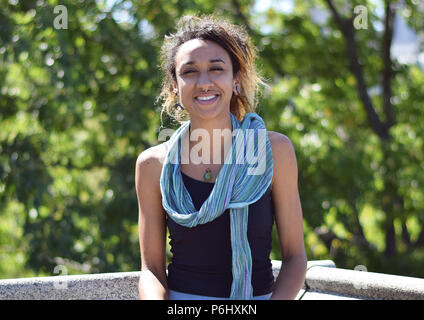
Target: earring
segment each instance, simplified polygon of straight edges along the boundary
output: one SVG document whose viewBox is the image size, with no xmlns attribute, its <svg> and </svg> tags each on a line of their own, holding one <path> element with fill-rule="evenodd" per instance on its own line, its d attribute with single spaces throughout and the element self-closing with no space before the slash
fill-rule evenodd
<svg viewBox="0 0 424 320">
<path fill-rule="evenodd" d="M 240 89 L 239 85 L 236 85 L 235 88 L 238 94 L 239 96 L 240 94 Z"/>
<path fill-rule="evenodd" d="M 180 103 L 176 103 L 174 106 L 174 107 L 177 111 L 181 111 L 185 109 L 183 107 Z"/>
</svg>

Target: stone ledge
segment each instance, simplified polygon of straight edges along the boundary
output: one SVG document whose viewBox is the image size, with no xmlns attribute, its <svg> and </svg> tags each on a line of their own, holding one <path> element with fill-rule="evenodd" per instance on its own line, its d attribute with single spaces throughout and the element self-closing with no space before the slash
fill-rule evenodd
<svg viewBox="0 0 424 320">
<path fill-rule="evenodd" d="M 308 270 L 305 282 L 306 287 L 316 291 L 329 292 L 355 297 L 362 297 L 362 299 L 397 300 L 420 300 L 424 299 L 424 279 L 370 272 L 357 271 L 353 270 L 334 268 L 330 273 L 327 267 L 315 266 Z"/>
<path fill-rule="evenodd" d="M 138 286 L 139 272 L 124 272 L 120 273 L 111 273 L 80 275 L 58 276 L 27 278 L 0 280 L 0 299 L 3 300 L 130 300 L 139 299 Z"/>
<path fill-rule="evenodd" d="M 351 300 L 390 299 L 398 300 L 405 299 L 424 299 L 424 279 L 342 269 L 337 268 L 332 260 L 320 260 L 318 261 L 308 261 L 308 267 L 305 284 L 295 299 L 302 300 L 332 300 L 347 299 Z M 25 299 L 34 300 L 139 300 L 138 288 L 139 272 L 133 272 L 111 273 L 80 275 L 25 278 L 0 280 L 0 300 L 20 300 Z M 281 261 L 272 260 L 273 274 L 276 279 L 281 268 Z"/>
<path fill-rule="evenodd" d="M 301 289 L 301 291 L 296 298 L 296 300 L 367 300 L 362 297 L 355 297 L 347 295 L 340 294 L 332 292 L 322 292 L 318 290 L 310 290 L 312 289 L 307 290 Z"/>
</svg>

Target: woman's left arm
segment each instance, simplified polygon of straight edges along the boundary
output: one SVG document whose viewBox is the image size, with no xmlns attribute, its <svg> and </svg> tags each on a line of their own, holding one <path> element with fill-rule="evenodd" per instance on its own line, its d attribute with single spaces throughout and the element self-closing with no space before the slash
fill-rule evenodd
<svg viewBox="0 0 424 320">
<path fill-rule="evenodd" d="M 298 189 L 298 170 L 294 146 L 288 137 L 280 133 L 274 132 L 269 132 L 269 138 L 271 143 L 274 163 L 274 170 L 272 186 L 272 196 L 275 212 L 275 217 L 276 225 L 280 242 L 282 257 L 282 265 L 270 300 L 291 300 L 295 299 L 303 285 L 305 279 L 307 266 L 307 259 L 304 244 L 303 222 L 301 204 Z"/>
</svg>

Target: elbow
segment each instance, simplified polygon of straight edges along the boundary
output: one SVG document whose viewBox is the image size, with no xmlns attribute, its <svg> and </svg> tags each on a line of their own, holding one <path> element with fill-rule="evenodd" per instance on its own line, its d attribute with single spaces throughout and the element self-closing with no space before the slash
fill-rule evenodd
<svg viewBox="0 0 424 320">
<path fill-rule="evenodd" d="M 299 271 L 303 270 L 306 275 L 307 265 L 307 258 L 306 254 L 301 254 L 299 255 L 292 255 L 285 258 L 284 257 L 283 263 L 286 264 L 295 264 Z"/>
</svg>

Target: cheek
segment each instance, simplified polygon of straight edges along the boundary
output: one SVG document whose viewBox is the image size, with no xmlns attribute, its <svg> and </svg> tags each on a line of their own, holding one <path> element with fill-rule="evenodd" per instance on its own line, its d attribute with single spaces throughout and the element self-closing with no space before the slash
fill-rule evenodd
<svg viewBox="0 0 424 320">
<path fill-rule="evenodd" d="M 233 89 L 233 84 L 232 79 L 227 79 L 229 78 L 225 79 L 225 83 L 223 80 L 222 85 L 222 89 L 225 90 L 226 94 L 230 96 L 232 95 Z"/>
<path fill-rule="evenodd" d="M 194 87 L 194 82 L 189 79 L 187 79 L 179 81 L 179 85 L 180 91 L 182 96 L 191 95 Z"/>
<path fill-rule="evenodd" d="M 228 74 L 224 74 L 222 75 L 218 75 L 216 79 L 217 81 L 221 86 L 221 87 L 227 91 L 232 91 L 233 84 L 233 80 L 232 77 L 229 77 Z"/>
<path fill-rule="evenodd" d="M 188 80 L 185 78 L 184 79 L 180 78 L 179 78 L 177 82 L 178 82 L 178 84 L 179 88 L 183 89 L 185 87 L 190 83 L 190 80 L 186 81 Z"/>
</svg>

